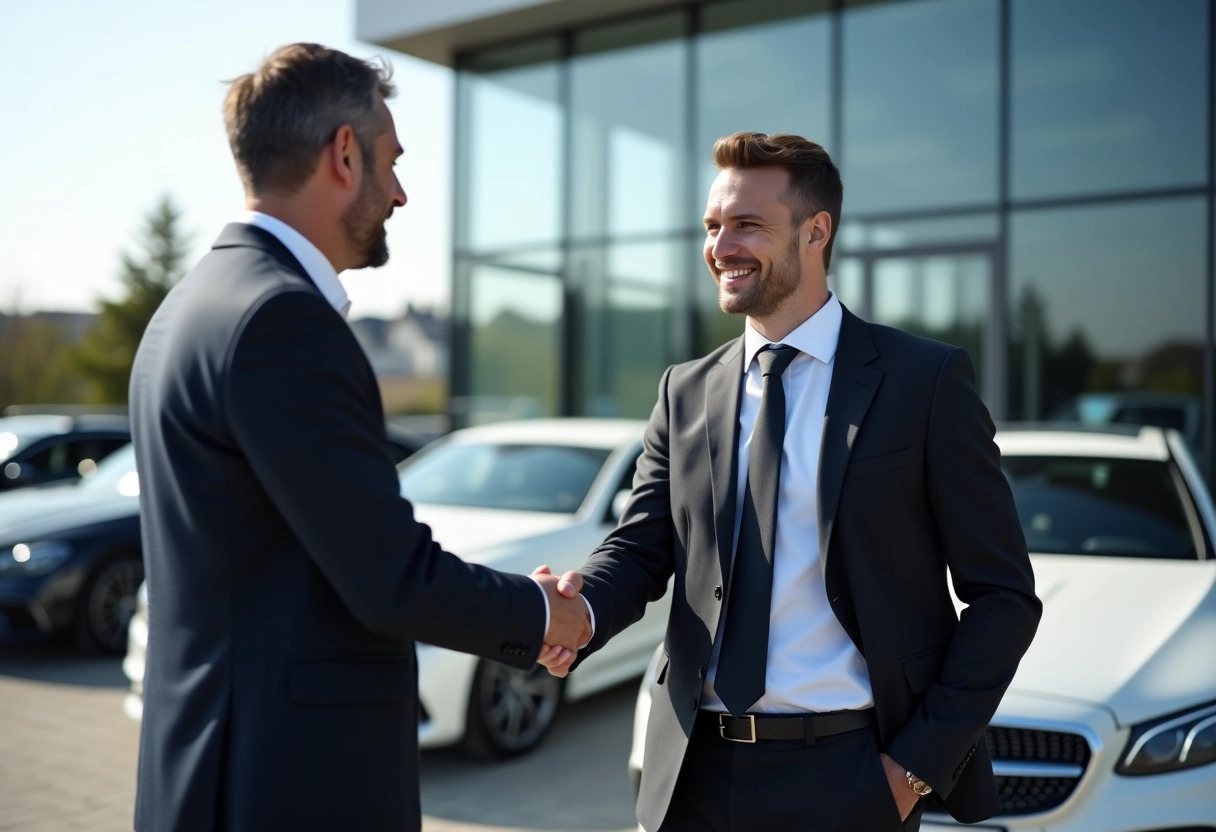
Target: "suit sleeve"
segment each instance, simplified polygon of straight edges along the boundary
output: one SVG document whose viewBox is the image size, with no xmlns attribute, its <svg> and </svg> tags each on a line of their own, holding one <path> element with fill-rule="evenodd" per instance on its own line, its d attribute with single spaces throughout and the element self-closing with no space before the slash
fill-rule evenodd
<svg viewBox="0 0 1216 832">
<path fill-rule="evenodd" d="M 411 504 L 402 498 L 395 468 L 387 449 L 383 417 L 370 372 L 355 340 L 324 300 L 312 292 L 287 290 L 264 299 L 248 315 L 233 344 L 227 364 L 225 405 L 230 431 L 248 463 L 283 518 L 356 619 L 374 633 L 429 643 L 527 668 L 536 660 L 544 638 L 545 600 L 533 580 L 466 563 L 439 547 L 429 528 L 415 519 Z"/>
<path fill-rule="evenodd" d="M 993 441 L 995 427 L 975 388 L 973 367 L 965 351 L 955 348 L 942 361 L 931 406 L 926 441 L 926 479 L 932 514 L 957 597 L 966 605 L 949 646 L 937 682 L 929 688 L 914 715 L 888 746 L 887 753 L 946 797 L 992 717 L 1036 631 L 1041 612 L 1025 542 L 1009 485 L 1001 470 L 999 450 Z"/>
<path fill-rule="evenodd" d="M 583 593 L 594 611 L 596 626 L 593 639 L 582 652 L 583 656 L 601 648 L 615 635 L 642 617 L 647 603 L 658 599 L 664 594 L 673 571 L 669 470 L 669 418 L 668 389 L 672 370 L 668 368 L 660 381 L 658 398 L 644 434 L 643 451 L 638 461 L 631 496 L 617 527 L 592 554 L 580 570 L 585 582 Z"/>
</svg>

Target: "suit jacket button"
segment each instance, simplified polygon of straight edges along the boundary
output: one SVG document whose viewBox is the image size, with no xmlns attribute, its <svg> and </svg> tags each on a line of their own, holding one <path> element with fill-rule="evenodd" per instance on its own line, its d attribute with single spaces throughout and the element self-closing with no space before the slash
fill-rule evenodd
<svg viewBox="0 0 1216 832">
<path fill-rule="evenodd" d="M 705 679 L 705 666 L 699 666 L 697 672 L 699 681 Z"/>
<path fill-rule="evenodd" d="M 691 711 L 696 712 L 698 708 L 698 703 L 695 698 L 691 700 Z"/>
<path fill-rule="evenodd" d="M 720 584 L 714 588 L 714 596 L 716 600 L 721 600 L 722 596 L 722 588 Z"/>
</svg>

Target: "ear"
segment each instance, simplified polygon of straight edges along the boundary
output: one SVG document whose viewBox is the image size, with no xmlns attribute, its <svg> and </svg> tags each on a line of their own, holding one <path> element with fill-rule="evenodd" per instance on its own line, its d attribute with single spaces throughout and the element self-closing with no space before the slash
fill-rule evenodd
<svg viewBox="0 0 1216 832">
<path fill-rule="evenodd" d="M 362 163 L 360 149 L 352 128 L 348 125 L 343 125 L 337 131 L 325 150 L 325 162 L 328 169 L 343 187 L 350 188 L 357 186 L 360 181 Z"/>
<path fill-rule="evenodd" d="M 825 211 L 820 211 L 807 219 L 804 223 L 802 230 L 802 240 L 813 251 L 822 251 L 826 246 L 831 236 L 832 228 L 832 221 L 830 215 Z"/>
</svg>

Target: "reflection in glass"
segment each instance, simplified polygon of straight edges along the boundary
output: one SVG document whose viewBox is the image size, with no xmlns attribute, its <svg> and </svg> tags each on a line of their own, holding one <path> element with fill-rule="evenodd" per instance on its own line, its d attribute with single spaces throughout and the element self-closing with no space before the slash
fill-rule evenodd
<svg viewBox="0 0 1216 832">
<path fill-rule="evenodd" d="M 570 71 L 573 127 L 571 217 L 575 236 L 599 238 L 608 235 L 652 233 L 674 230 L 682 220 L 685 211 L 683 165 L 685 154 L 686 49 L 683 15 L 671 14 L 577 33 Z"/>
<path fill-rule="evenodd" d="M 1013 196 L 1022 198 L 1203 184 L 1206 175 L 1207 119 L 1206 85 L 1208 10 L 1207 0 L 1067 0 L 1015 0 L 1011 7 L 1012 78 L 1011 151 Z"/>
<path fill-rule="evenodd" d="M 468 414 L 470 423 L 551 415 L 559 412 L 562 289 L 559 279 L 496 266 L 476 265 L 471 267 L 470 368 Z"/>
<path fill-rule="evenodd" d="M 457 246 L 482 251 L 531 243 L 555 243 L 560 235 L 563 110 L 559 98 L 558 45 L 553 39 L 539 43 L 481 54 L 459 74 L 462 136 L 458 161 L 464 186 L 461 216 L 465 223 L 458 223 Z"/>
<path fill-rule="evenodd" d="M 798 2 L 794 0 L 733 0 L 704 6 L 701 18 L 701 33 L 696 44 L 696 107 L 697 117 L 695 155 L 698 162 L 698 198 L 706 194 L 717 172 L 710 158 L 714 140 L 737 131 L 793 133 L 826 145 L 830 134 L 829 101 L 830 55 L 828 1 Z M 692 217 L 691 225 L 699 226 L 699 217 Z"/>
<path fill-rule="evenodd" d="M 1098 409 L 1081 394 L 1110 393 L 1130 407 L 1129 393 L 1138 390 L 1170 395 L 1180 409 L 1201 400 L 1204 374 L 1205 314 L 1199 299 L 1205 296 L 1205 206 L 1202 198 L 1184 199 L 1017 213 L 1011 219 L 1010 262 L 1010 414 L 1023 419 L 1061 418 Z M 1103 412 L 1115 415 L 1120 409 L 1113 405 Z"/>
<path fill-rule="evenodd" d="M 997 195 L 998 169 L 998 36 L 996 0 L 919 0 L 901 3 L 860 3 L 844 12 L 844 112 L 842 160 L 846 211 L 882 211 L 994 202 Z"/>
<path fill-rule="evenodd" d="M 574 249 L 572 253 L 572 277 L 583 288 L 584 305 L 581 323 L 583 354 L 581 381 L 583 388 L 583 413 L 604 417 L 646 417 L 652 410 L 661 371 L 687 354 L 686 336 L 675 311 L 682 306 L 678 291 L 684 267 L 683 246 L 678 242 L 654 242 Z"/>
<path fill-rule="evenodd" d="M 958 254 L 918 257 L 893 257 L 875 259 L 873 266 L 872 321 L 964 348 L 968 353 L 976 370 L 978 387 L 983 390 L 984 332 L 987 324 L 992 273 L 991 258 L 985 254 Z"/>
<path fill-rule="evenodd" d="M 865 222 L 844 218 L 836 244 L 836 251 L 892 250 L 938 246 L 943 247 L 980 243 L 995 243 L 999 235 L 998 219 L 994 212 L 951 217 L 935 217 L 927 219 L 878 222 Z"/>
</svg>

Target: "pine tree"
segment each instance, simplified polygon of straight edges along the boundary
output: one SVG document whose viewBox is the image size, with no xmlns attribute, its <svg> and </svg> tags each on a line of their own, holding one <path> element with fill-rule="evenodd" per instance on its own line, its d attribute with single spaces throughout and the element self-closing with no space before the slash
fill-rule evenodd
<svg viewBox="0 0 1216 832">
<path fill-rule="evenodd" d="M 166 195 L 147 216 L 140 258 L 123 252 L 121 281 L 126 289 L 126 297 L 118 301 L 102 301 L 98 324 L 71 355 L 72 362 L 89 387 L 88 400 L 97 404 L 126 404 L 130 374 L 137 347 L 152 316 L 172 287 L 183 276 L 188 244 L 180 229 L 181 212 Z"/>
</svg>

